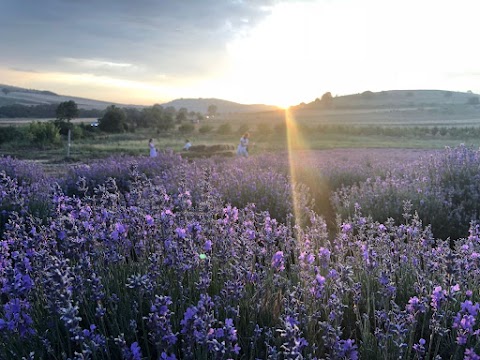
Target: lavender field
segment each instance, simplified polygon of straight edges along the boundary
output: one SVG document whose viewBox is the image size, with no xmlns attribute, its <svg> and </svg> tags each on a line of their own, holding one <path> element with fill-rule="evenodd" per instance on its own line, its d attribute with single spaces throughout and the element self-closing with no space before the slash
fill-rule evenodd
<svg viewBox="0 0 480 360">
<path fill-rule="evenodd" d="M 480 150 L 460 146 L 408 157 L 399 156 L 362 156 L 348 152 L 323 156 L 265 154 L 243 159 L 203 159 L 188 161 L 175 154 L 161 154 L 158 158 L 114 157 L 86 165 L 76 166 L 56 177 L 44 172 L 40 166 L 6 157 L 0 160 L 0 359 L 449 359 L 480 359 L 479 325 L 480 237 Z"/>
</svg>

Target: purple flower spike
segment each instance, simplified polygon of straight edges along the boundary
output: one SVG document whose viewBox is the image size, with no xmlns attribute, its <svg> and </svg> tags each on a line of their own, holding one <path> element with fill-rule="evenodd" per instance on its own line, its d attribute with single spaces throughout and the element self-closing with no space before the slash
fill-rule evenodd
<svg viewBox="0 0 480 360">
<path fill-rule="evenodd" d="M 282 271 L 285 269 L 284 262 L 284 256 L 283 251 L 278 251 L 273 255 L 271 264 L 273 268 L 277 270 L 278 271 Z"/>
</svg>

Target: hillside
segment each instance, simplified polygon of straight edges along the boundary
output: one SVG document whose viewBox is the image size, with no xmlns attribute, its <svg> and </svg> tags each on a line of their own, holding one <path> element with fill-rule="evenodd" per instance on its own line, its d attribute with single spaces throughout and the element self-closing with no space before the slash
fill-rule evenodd
<svg viewBox="0 0 480 360">
<path fill-rule="evenodd" d="M 115 103 L 77 97 L 72 96 L 60 95 L 50 91 L 29 89 L 22 88 L 8 85 L 0 84 L 0 106 L 11 105 L 29 105 L 55 104 L 66 101 L 72 100 L 76 102 L 79 108 L 86 109 L 97 109 L 102 110 L 113 104 L 120 106 L 128 106 L 121 104 L 115 104 Z"/>
<path fill-rule="evenodd" d="M 28 105 L 57 104 L 64 101 L 74 100 L 77 103 L 78 107 L 86 110 L 93 109 L 102 110 L 113 104 L 122 107 L 145 107 L 138 105 L 129 105 L 102 101 L 65 95 L 59 95 L 51 91 L 28 89 L 8 85 L 0 84 L 0 106 L 11 105 Z M 172 106 L 177 109 L 186 108 L 190 111 L 205 113 L 210 105 L 216 105 L 218 113 L 244 113 L 268 111 L 278 109 L 278 107 L 259 104 L 247 105 L 220 99 L 210 98 L 206 99 L 201 98 L 197 99 L 178 99 L 165 103 L 160 103 L 164 107 Z"/>
<path fill-rule="evenodd" d="M 367 91 L 357 94 L 333 97 L 329 102 L 328 99 L 323 100 L 319 98 L 312 102 L 307 104 L 303 104 L 293 107 L 296 109 L 314 109 L 318 108 L 341 109 L 371 109 L 375 108 L 388 109 L 428 107 L 433 107 L 457 105 L 464 105 L 469 103 L 479 101 L 474 99 L 479 99 L 479 95 L 469 92 L 458 92 L 439 90 L 392 90 L 388 91 L 375 92 Z"/>
<path fill-rule="evenodd" d="M 189 98 L 187 99 L 177 99 L 166 103 L 160 104 L 165 107 L 170 106 L 177 108 L 175 109 L 185 108 L 191 111 L 203 113 L 206 113 L 209 106 L 214 104 L 217 108 L 217 112 L 222 114 L 233 113 L 249 113 L 277 110 L 278 107 L 269 105 L 257 104 L 248 105 L 214 98 L 199 98 L 197 99 Z"/>
</svg>

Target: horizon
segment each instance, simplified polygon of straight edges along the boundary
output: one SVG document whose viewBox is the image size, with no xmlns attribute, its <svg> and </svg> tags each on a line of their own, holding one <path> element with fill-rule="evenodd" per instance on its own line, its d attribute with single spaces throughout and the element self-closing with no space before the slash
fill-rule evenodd
<svg viewBox="0 0 480 360">
<path fill-rule="evenodd" d="M 60 0 L 26 1 L 6 0 L 0 4 L 0 29 L 3 35 L 0 64 L 0 83 L 31 89 L 43 89 L 64 95 L 124 104 L 141 105 L 164 103 L 178 99 L 215 98 L 243 104 L 261 104 L 285 107 L 310 102 L 328 92 L 335 96 L 353 95 L 367 91 L 378 91 L 437 89 L 447 91 L 480 93 L 480 51 L 476 46 L 476 10 L 480 10 L 480 5 L 473 0 L 443 1 L 426 0 L 419 3 L 413 0 L 397 1 L 366 0 L 361 3 L 350 0 L 335 1 L 325 0 L 261 0 L 254 3 L 240 0 L 168 2 L 161 4 L 151 0 L 141 0 L 133 4 L 126 0 L 110 0 L 99 3 L 92 0 L 76 3 Z"/>
<path fill-rule="evenodd" d="M 310 101 L 302 101 L 299 103 L 290 105 L 285 107 L 273 104 L 257 103 L 240 103 L 233 100 L 223 98 L 211 97 L 181 97 L 162 102 L 152 103 L 146 104 L 113 102 L 101 99 L 84 97 L 73 95 L 57 93 L 49 89 L 42 89 L 26 88 L 16 85 L 0 83 L 0 86 L 5 86 L 24 89 L 26 90 L 41 91 L 49 91 L 54 93 L 58 96 L 76 98 L 84 98 L 82 99 L 101 102 L 110 103 L 117 105 L 130 106 L 143 106 L 164 105 L 175 101 L 188 100 L 216 100 L 229 102 L 240 105 L 255 105 L 276 106 L 281 109 L 287 109 L 290 107 L 294 107 L 303 104 L 307 104 L 315 101 L 317 99 L 313 99 Z M 451 92 L 456 93 L 469 94 L 480 96 L 480 95 L 470 90 L 464 91 L 458 91 L 446 89 L 390 89 L 386 90 L 371 91 L 375 94 L 386 92 L 405 91 L 403 92 L 428 91 Z M 360 92 L 348 94 L 332 94 L 333 98 L 360 95 L 371 90 L 365 90 Z M 320 100 L 321 95 L 316 97 Z"/>
</svg>

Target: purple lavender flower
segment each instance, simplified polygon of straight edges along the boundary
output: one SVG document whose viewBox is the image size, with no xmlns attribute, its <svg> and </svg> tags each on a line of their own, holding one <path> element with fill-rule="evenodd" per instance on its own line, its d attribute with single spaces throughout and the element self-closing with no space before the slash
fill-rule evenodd
<svg viewBox="0 0 480 360">
<path fill-rule="evenodd" d="M 273 255 L 271 264 L 274 269 L 281 272 L 282 271 L 285 269 L 284 262 L 284 256 L 283 251 L 278 251 Z"/>
<path fill-rule="evenodd" d="M 137 342 L 135 342 L 131 344 L 130 349 L 132 356 L 132 360 L 142 360 L 142 354 L 141 349 Z"/>
<path fill-rule="evenodd" d="M 212 250 L 212 242 L 211 240 L 207 240 L 204 245 L 203 249 L 205 250 L 203 251 L 207 251 L 207 252 Z"/>
<path fill-rule="evenodd" d="M 452 327 L 457 330 L 457 336 L 456 340 L 457 344 L 462 345 L 466 344 L 469 336 L 475 334 L 474 326 L 476 323 L 476 317 L 480 307 L 480 304 L 476 303 L 475 302 L 475 306 L 469 299 L 461 304 L 461 311 L 457 313 L 453 321 Z"/>
<path fill-rule="evenodd" d="M 464 356 L 464 360 L 480 360 L 480 355 L 479 355 L 475 352 L 473 348 L 469 348 L 465 350 Z"/>
<path fill-rule="evenodd" d="M 432 295 L 431 296 L 431 304 L 432 308 L 436 311 L 439 310 L 442 303 L 446 298 L 447 294 L 447 290 L 443 290 L 441 286 L 436 286 L 433 291 Z"/>
<path fill-rule="evenodd" d="M 152 216 L 150 215 L 145 215 L 145 220 L 148 225 L 152 225 L 154 224 L 154 220 Z"/>
<path fill-rule="evenodd" d="M 426 340 L 422 338 L 420 338 L 418 343 L 413 345 L 413 349 L 419 359 L 423 359 L 423 357 L 425 354 L 426 350 L 425 348 Z"/>
</svg>

